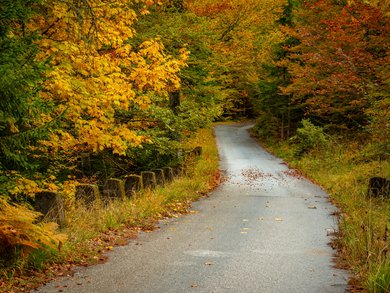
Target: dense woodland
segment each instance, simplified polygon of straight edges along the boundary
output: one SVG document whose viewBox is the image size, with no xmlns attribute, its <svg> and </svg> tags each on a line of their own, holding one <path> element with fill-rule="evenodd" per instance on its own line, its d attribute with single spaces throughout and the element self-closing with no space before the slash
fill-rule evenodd
<svg viewBox="0 0 390 293">
<path fill-rule="evenodd" d="M 23 256 L 23 249 L 40 248 L 38 240 L 55 238 L 53 225 L 39 226 L 35 221 L 37 215 L 31 211 L 35 193 L 41 190 L 61 191 L 71 202 L 76 184 L 83 182 L 98 182 L 114 176 L 119 177 L 129 172 L 178 164 L 177 153 L 197 129 L 207 127 L 213 122 L 244 118 L 256 119 L 255 135 L 270 142 L 288 141 L 293 147 L 295 156 L 302 156 L 313 148 L 326 145 L 332 139 L 340 141 L 354 140 L 363 145 L 370 144 L 370 151 L 365 160 L 389 159 L 390 117 L 389 1 L 365 0 L 146 0 L 123 1 L 109 0 L 1 0 L 0 9 L 0 254 L 6 249 L 17 247 Z"/>
</svg>

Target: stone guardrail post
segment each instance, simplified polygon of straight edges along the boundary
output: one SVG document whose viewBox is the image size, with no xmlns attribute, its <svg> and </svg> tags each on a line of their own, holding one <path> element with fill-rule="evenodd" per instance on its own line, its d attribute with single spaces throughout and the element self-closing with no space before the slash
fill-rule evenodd
<svg viewBox="0 0 390 293">
<path fill-rule="evenodd" d="M 143 189 L 143 187 L 142 176 L 131 174 L 125 178 L 125 193 L 127 197 L 131 197 L 137 192 Z"/>
<path fill-rule="evenodd" d="M 193 149 L 193 153 L 197 156 L 201 156 L 202 154 L 202 147 L 200 146 L 198 146 Z"/>
<path fill-rule="evenodd" d="M 390 197 L 390 179 L 379 177 L 373 177 L 369 179 L 368 190 L 368 195 L 369 197 L 388 198 Z"/>
<path fill-rule="evenodd" d="M 154 172 L 148 171 L 144 171 L 142 172 L 141 173 L 142 181 L 144 189 L 148 189 L 152 190 L 152 189 L 156 188 L 157 183 L 156 180 L 156 176 Z"/>
<path fill-rule="evenodd" d="M 89 184 L 79 184 L 76 188 L 76 192 L 75 197 L 76 203 L 81 203 L 90 206 L 96 201 L 100 200 L 100 194 L 99 189 L 97 185 Z"/>
<path fill-rule="evenodd" d="M 104 200 L 109 201 L 109 200 L 118 199 L 124 199 L 125 197 L 125 184 L 123 180 L 112 178 L 114 179 L 109 179 L 105 181 L 103 188 L 103 194 Z"/>
<path fill-rule="evenodd" d="M 171 169 L 173 169 L 173 173 L 175 177 L 179 177 L 183 175 L 184 173 L 184 168 L 181 166 L 176 166 Z"/>
<path fill-rule="evenodd" d="M 173 181 L 174 177 L 173 169 L 170 167 L 163 167 L 162 169 L 164 172 L 165 181 L 168 182 L 169 182 Z"/>
<path fill-rule="evenodd" d="M 64 227 L 65 223 L 65 218 L 63 198 L 61 194 L 56 192 L 47 191 L 43 191 L 35 194 L 35 209 L 43 214 L 44 220 L 46 219 L 57 223 L 60 227 Z"/>
<path fill-rule="evenodd" d="M 165 177 L 164 170 L 162 169 L 153 169 L 152 171 L 154 172 L 156 177 L 156 181 L 157 185 L 162 186 L 166 185 L 165 184 Z"/>
</svg>

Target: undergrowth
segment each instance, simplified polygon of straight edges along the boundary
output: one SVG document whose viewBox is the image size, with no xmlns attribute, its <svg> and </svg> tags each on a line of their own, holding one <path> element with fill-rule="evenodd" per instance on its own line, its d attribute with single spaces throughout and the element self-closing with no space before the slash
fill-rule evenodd
<svg viewBox="0 0 390 293">
<path fill-rule="evenodd" d="M 154 191 L 147 190 L 139 193 L 131 198 L 120 201 L 114 201 L 107 206 L 97 203 L 92 207 L 86 208 L 81 206 L 69 208 L 66 212 L 66 227 L 60 232 L 67 235 L 67 239 L 60 248 L 60 252 L 38 249 L 29 255 L 29 266 L 22 265 L 17 259 L 12 265 L 0 268 L 0 292 L 17 292 L 31 288 L 49 280 L 51 274 L 64 274 L 63 270 L 70 270 L 69 265 L 86 265 L 104 261 L 103 251 L 111 250 L 114 245 L 126 244 L 129 238 L 135 238 L 138 230 L 151 230 L 155 228 L 157 220 L 168 217 L 175 217 L 180 214 L 188 212 L 192 201 L 196 200 L 209 191 L 218 184 L 218 154 L 213 135 L 212 129 L 201 129 L 189 143 L 188 147 L 202 146 L 203 150 L 201 157 L 188 161 L 184 174 L 162 187 L 157 187 Z"/>
<path fill-rule="evenodd" d="M 369 292 L 390 292 L 390 258 L 389 254 L 390 224 L 390 199 L 368 197 L 368 182 L 371 177 L 377 176 L 386 178 L 390 178 L 390 162 L 376 153 L 376 146 L 368 143 L 362 144 L 355 141 L 330 141 L 327 146 L 317 147 L 306 153 L 297 156 L 295 146 L 290 142 L 286 141 L 278 143 L 268 143 L 267 147 L 274 153 L 288 162 L 292 167 L 296 168 L 323 187 L 329 193 L 331 201 L 340 208 L 339 223 L 339 232 L 335 244 L 339 251 L 339 265 L 349 269 L 353 275 L 350 283 L 353 288 Z"/>
</svg>

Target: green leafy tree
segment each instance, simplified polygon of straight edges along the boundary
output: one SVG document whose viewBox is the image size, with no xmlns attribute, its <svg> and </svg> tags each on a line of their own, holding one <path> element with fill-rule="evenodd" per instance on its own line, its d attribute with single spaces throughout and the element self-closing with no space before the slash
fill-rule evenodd
<svg viewBox="0 0 390 293">
<path fill-rule="evenodd" d="M 271 61 L 265 62 L 262 64 L 256 97 L 254 101 L 259 117 L 259 121 L 257 126 L 258 132 L 263 138 L 278 138 L 282 139 L 287 138 L 294 134 L 297 125 L 303 116 L 302 105 L 297 105 L 292 103 L 292 94 L 283 94 L 280 88 L 287 86 L 291 83 L 292 77 L 288 70 L 285 60 L 290 54 L 287 49 L 298 44 L 299 40 L 286 34 L 286 31 L 294 26 L 294 11 L 301 5 L 301 0 L 288 0 L 285 4 L 275 24 L 280 31 L 284 36 L 282 41 L 271 44 L 273 52 Z"/>
<path fill-rule="evenodd" d="M 39 167 L 31 157 L 32 152 L 31 147 L 35 145 L 36 141 L 45 137 L 47 131 L 45 125 L 40 118 L 40 113 L 50 111 L 50 105 L 39 98 L 38 93 L 42 79 L 42 72 L 46 69 L 45 64 L 35 61 L 35 57 L 38 52 L 38 47 L 34 42 L 38 38 L 27 26 L 28 19 L 35 13 L 34 6 L 40 1 L 2 1 L 0 8 L 0 119 L 0 171 L 17 170 L 21 171 L 30 170 Z"/>
</svg>

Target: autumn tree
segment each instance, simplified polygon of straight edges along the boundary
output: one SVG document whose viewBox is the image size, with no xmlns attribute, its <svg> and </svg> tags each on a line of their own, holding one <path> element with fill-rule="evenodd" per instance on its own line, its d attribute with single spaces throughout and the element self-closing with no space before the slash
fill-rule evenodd
<svg viewBox="0 0 390 293">
<path fill-rule="evenodd" d="M 2 193 L 12 195 L 31 195 L 43 188 L 58 190 L 67 176 L 84 175 L 78 171 L 82 157 L 93 155 L 101 161 L 106 156 L 132 166 L 131 149 L 144 143 L 152 142 L 151 134 L 144 131 L 153 125 L 139 119 L 150 106 L 169 99 L 169 93 L 180 88 L 179 72 L 184 67 L 189 52 L 184 48 L 178 48 L 174 56 L 167 53 L 160 38 L 147 38 L 135 45 L 130 42 L 135 33 L 134 25 L 137 20 L 147 14 L 153 5 L 160 5 L 150 1 L 125 2 L 121 1 L 49 1 L 10 1 L 1 6 L 1 71 L 0 90 L 2 95 L 0 125 L 1 187 Z"/>
<path fill-rule="evenodd" d="M 178 73 L 185 64 L 187 53 L 185 49 L 180 50 L 176 59 L 166 53 L 163 44 L 158 38 L 148 39 L 134 47 L 128 41 L 135 36 L 134 25 L 138 18 L 147 13 L 149 5 L 154 5 L 152 1 L 134 3 L 119 1 L 53 1 L 45 1 L 40 7 L 42 14 L 36 16 L 28 25 L 41 36 L 37 43 L 40 49 L 38 60 L 49 60 L 50 71 L 46 72 L 46 80 L 40 93 L 41 98 L 54 104 L 56 109 L 49 115 L 40 117 L 47 122 L 59 119 L 61 125 L 60 129 L 51 131 L 50 139 L 44 140 L 42 149 L 48 159 L 55 169 L 65 161 L 69 167 L 74 166 L 77 159 L 84 153 L 100 154 L 105 153 L 124 156 L 129 148 L 135 147 L 149 138 L 139 133 L 144 126 L 134 119 L 134 114 L 145 110 L 156 100 L 167 97 L 168 91 L 181 87 Z"/>
<path fill-rule="evenodd" d="M 294 95 L 293 103 L 304 105 L 306 109 L 306 114 L 314 117 L 322 124 L 339 128 L 357 129 L 366 126 L 370 123 L 370 116 L 367 111 L 374 105 L 381 103 L 386 97 L 385 93 L 388 89 L 388 65 L 388 49 L 387 44 L 389 29 L 388 15 L 378 6 L 373 6 L 360 1 L 346 3 L 322 0 L 324 1 L 308 1 L 297 13 L 296 27 L 290 30 L 287 34 L 299 40 L 299 44 L 289 49 L 290 55 L 287 59 L 287 66 L 292 78 L 291 84 L 283 87 L 281 92 Z"/>
<path fill-rule="evenodd" d="M 228 100 L 232 109 L 231 114 L 238 114 L 243 112 L 249 114 L 252 112 L 252 98 L 257 91 L 256 86 L 259 76 L 259 71 L 262 65 L 269 62 L 272 55 L 272 44 L 281 41 L 282 35 L 275 26 L 275 22 L 278 13 L 282 8 L 284 1 L 252 1 L 230 0 L 217 2 L 213 1 L 200 1 L 192 0 L 187 2 L 189 9 L 199 16 L 208 18 L 210 22 L 210 29 L 216 33 L 217 37 L 216 41 L 210 46 L 216 56 L 221 69 L 218 73 L 223 87 L 231 90 Z"/>
<path fill-rule="evenodd" d="M 181 145 L 197 128 L 207 126 L 212 121 L 220 116 L 227 90 L 219 85 L 218 65 L 215 61 L 215 56 L 210 46 L 217 36 L 208 27 L 209 23 L 207 19 L 201 18 L 192 13 L 185 8 L 183 1 L 167 1 L 163 5 L 150 9 L 150 13 L 138 21 L 135 28 L 138 33 L 131 41 L 132 45 L 136 47 L 147 39 L 159 38 L 164 45 L 165 51 L 176 58 L 180 55 L 180 48 L 185 47 L 190 53 L 187 60 L 187 66 L 180 71 L 181 84 L 180 89 L 174 88 L 169 88 L 169 99 L 160 99 L 142 113 L 138 113 L 138 119 L 144 122 L 148 127 L 143 130 L 144 134 L 152 138 L 152 144 L 146 143 L 132 150 L 137 164 L 141 168 L 148 168 L 176 162 L 177 158 L 176 152 Z"/>
</svg>

